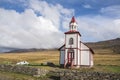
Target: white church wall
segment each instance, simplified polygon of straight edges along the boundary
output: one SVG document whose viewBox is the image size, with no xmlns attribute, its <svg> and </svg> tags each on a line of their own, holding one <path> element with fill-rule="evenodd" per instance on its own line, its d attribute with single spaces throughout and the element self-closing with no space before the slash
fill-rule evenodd
<svg viewBox="0 0 120 80">
<path fill-rule="evenodd" d="M 90 55 L 91 59 L 91 66 L 93 66 L 94 65 L 93 60 L 93 55 L 90 51 L 91 57 Z"/>
<path fill-rule="evenodd" d="M 77 53 L 75 48 L 74 51 L 74 62 L 73 60 L 75 66 L 77 63 Z"/>
<path fill-rule="evenodd" d="M 65 52 L 66 51 L 61 51 L 60 54 L 60 64 L 64 64 L 64 58 L 65 54 L 64 56 Z"/>
<path fill-rule="evenodd" d="M 90 59 L 90 55 L 89 51 L 81 51 L 81 65 L 90 65 L 90 61 L 89 63 Z"/>
<path fill-rule="evenodd" d="M 81 50 L 84 49 L 82 50 L 89 49 L 85 44 L 81 43 Z"/>
<path fill-rule="evenodd" d="M 77 46 L 77 37 L 76 39 L 77 35 L 78 34 L 67 34 L 66 37 L 66 48 L 70 48 L 70 46 L 72 46 L 72 48 L 76 48 Z M 73 45 L 69 45 L 69 39 L 72 38 L 73 38 L 73 44 L 71 44 Z"/>
<path fill-rule="evenodd" d="M 80 44 L 79 46 L 80 42 L 80 36 L 78 35 L 77 34 L 78 38 L 78 48 L 80 48 Z"/>
<path fill-rule="evenodd" d="M 65 52 L 64 56 L 64 60 L 67 64 L 67 55 L 68 49 L 66 49 Z"/>
<path fill-rule="evenodd" d="M 93 61 L 91 61 L 91 68 L 93 65 Z"/>
<path fill-rule="evenodd" d="M 78 50 L 77 49 L 78 53 L 78 57 L 77 55 L 78 61 L 78 63 L 76 64 L 80 65 L 80 51 Z"/>
</svg>

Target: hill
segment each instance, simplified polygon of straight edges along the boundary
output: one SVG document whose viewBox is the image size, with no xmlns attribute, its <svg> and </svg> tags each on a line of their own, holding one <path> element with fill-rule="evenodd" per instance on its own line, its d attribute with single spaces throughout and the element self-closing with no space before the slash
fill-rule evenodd
<svg viewBox="0 0 120 80">
<path fill-rule="evenodd" d="M 115 38 L 117 39 L 106 40 L 106 41 L 92 42 L 84 43 L 91 48 L 92 48 L 95 53 L 103 54 L 107 54 L 105 53 L 109 54 L 113 53 L 111 54 L 115 53 L 120 54 L 120 38 Z M 7 47 L 0 47 L 0 52 L 4 53 L 2 52 L 6 53 L 5 52 L 10 53 L 14 53 L 18 52 L 16 53 L 29 52 L 35 52 L 49 50 L 57 50 L 57 48 L 51 49 L 35 49 L 37 48 L 25 49 L 13 48 Z"/>
<path fill-rule="evenodd" d="M 1 46 L 0 46 L 0 51 L 1 53 L 5 52 L 9 52 L 14 50 L 18 50 L 18 48 L 5 47 Z"/>
<path fill-rule="evenodd" d="M 100 54 L 104 53 L 102 54 L 109 53 L 116 53 L 120 54 L 120 38 L 115 38 L 117 39 L 114 39 L 103 41 L 91 43 L 86 43 L 86 45 L 93 49 L 95 53 L 102 53 Z"/>
<path fill-rule="evenodd" d="M 45 51 L 49 51 L 58 50 L 56 49 L 41 49 L 32 48 L 28 49 L 20 49 L 12 50 L 8 52 L 4 52 L 7 53 L 19 53 L 30 52 L 34 52 Z"/>
<path fill-rule="evenodd" d="M 44 49 L 40 48 L 40 49 L 35 48 L 25 49 L 18 48 L 6 47 L 1 47 L 0 45 L 0 53 L 17 53 L 30 52 L 34 52 L 45 51 L 49 50 L 47 51 L 51 50 L 52 52 L 53 50 L 57 50 L 57 48 L 51 49 Z"/>
</svg>

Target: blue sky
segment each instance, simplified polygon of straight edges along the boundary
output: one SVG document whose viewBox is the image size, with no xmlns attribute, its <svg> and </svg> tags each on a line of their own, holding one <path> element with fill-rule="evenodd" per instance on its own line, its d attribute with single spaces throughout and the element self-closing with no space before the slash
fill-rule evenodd
<svg viewBox="0 0 120 80">
<path fill-rule="evenodd" d="M 58 47 L 64 44 L 64 32 L 69 30 L 69 23 L 73 15 L 74 15 L 78 24 L 78 29 L 82 35 L 81 40 L 84 42 L 93 42 L 111 39 L 120 37 L 120 0 L 68 0 L 70 1 L 64 0 L 0 0 L 0 46 L 14 47 L 23 48 L 49 48 Z"/>
</svg>

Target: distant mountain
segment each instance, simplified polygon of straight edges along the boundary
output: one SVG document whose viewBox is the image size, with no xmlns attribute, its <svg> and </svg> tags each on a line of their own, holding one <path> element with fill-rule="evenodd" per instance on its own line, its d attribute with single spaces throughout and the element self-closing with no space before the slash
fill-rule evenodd
<svg viewBox="0 0 120 80">
<path fill-rule="evenodd" d="M 0 53 L 13 51 L 13 50 L 17 50 L 19 48 L 15 48 L 5 47 L 1 47 L 0 45 Z"/>
<path fill-rule="evenodd" d="M 41 51 L 50 50 L 52 49 L 40 49 L 33 48 L 29 49 L 20 49 L 12 50 L 6 53 L 16 53 L 29 52 L 34 52 Z"/>
<path fill-rule="evenodd" d="M 104 41 L 89 43 L 86 43 L 86 45 L 87 45 L 94 50 L 95 53 L 102 53 L 100 54 L 105 53 L 119 53 L 120 55 L 120 38 L 115 38 L 117 39 L 113 39 Z"/>
<path fill-rule="evenodd" d="M 34 52 L 47 50 L 57 50 L 57 48 L 51 49 L 39 49 L 35 48 L 25 49 L 16 48 L 4 47 L 0 47 L 0 53 L 16 53 L 29 52 Z"/>
<path fill-rule="evenodd" d="M 116 53 L 120 54 L 120 38 L 115 38 L 117 39 L 105 40 L 107 41 L 93 42 L 89 43 L 91 42 L 87 43 L 85 43 L 86 45 L 93 49 L 94 52 L 100 54 L 107 54 Z M 57 48 L 51 49 L 35 49 L 37 48 L 25 49 L 13 48 L 7 47 L 0 47 L 0 53 L 7 53 L 5 52 L 10 53 L 15 53 L 30 52 L 38 51 L 51 50 L 57 50 Z"/>
</svg>

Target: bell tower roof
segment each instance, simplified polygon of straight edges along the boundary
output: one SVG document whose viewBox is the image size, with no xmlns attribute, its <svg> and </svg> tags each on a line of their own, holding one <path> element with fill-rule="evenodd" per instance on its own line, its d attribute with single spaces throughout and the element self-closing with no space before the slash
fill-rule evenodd
<svg viewBox="0 0 120 80">
<path fill-rule="evenodd" d="M 73 17 L 75 16 L 73 16 L 70 23 L 72 23 L 76 22 L 75 18 Z"/>
<path fill-rule="evenodd" d="M 76 22 L 75 17 L 73 16 L 69 24 L 69 30 L 72 31 L 77 31 L 77 26 L 78 26 Z"/>
<path fill-rule="evenodd" d="M 80 35 L 79 31 L 77 31 L 77 26 L 78 26 L 76 22 L 75 17 L 73 16 L 69 24 L 69 31 L 64 33 L 67 34 L 79 34 L 81 37 L 81 33 Z"/>
</svg>

